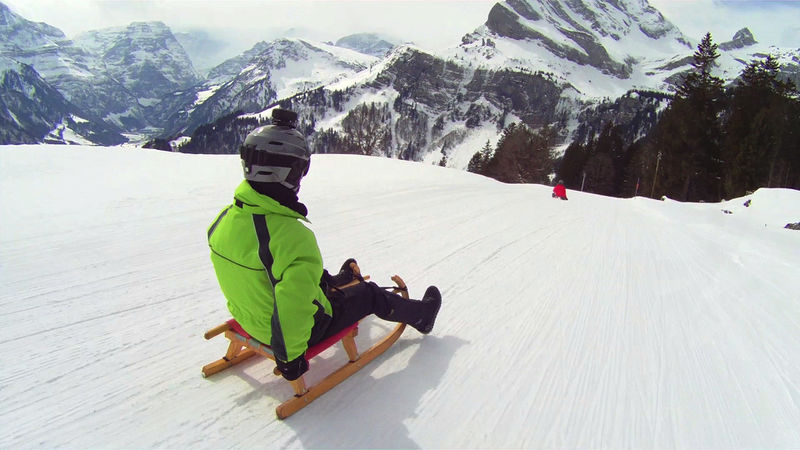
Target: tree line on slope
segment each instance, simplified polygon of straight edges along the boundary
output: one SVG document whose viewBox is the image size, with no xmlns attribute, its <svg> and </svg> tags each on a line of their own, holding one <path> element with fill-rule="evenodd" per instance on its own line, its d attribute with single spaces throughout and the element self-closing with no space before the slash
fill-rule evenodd
<svg viewBox="0 0 800 450">
<path fill-rule="evenodd" d="M 554 133 L 548 128 L 534 131 L 521 124 L 512 124 L 505 129 L 494 149 L 488 144 L 470 160 L 468 170 L 506 182 L 549 183 L 552 172 L 569 187 L 609 196 L 626 197 L 640 195 L 658 198 L 663 196 L 686 201 L 714 201 L 741 196 L 760 187 L 777 187 L 800 188 L 800 101 L 797 88 L 792 82 L 779 80 L 778 63 L 772 55 L 748 63 L 734 86 L 725 90 L 722 79 L 712 75 L 718 48 L 708 32 L 702 40 L 693 56 L 692 70 L 685 76 L 676 93 L 650 132 L 630 145 L 625 144 L 623 125 L 608 122 L 599 134 L 582 141 L 572 142 L 559 160 L 548 151 Z"/>
</svg>

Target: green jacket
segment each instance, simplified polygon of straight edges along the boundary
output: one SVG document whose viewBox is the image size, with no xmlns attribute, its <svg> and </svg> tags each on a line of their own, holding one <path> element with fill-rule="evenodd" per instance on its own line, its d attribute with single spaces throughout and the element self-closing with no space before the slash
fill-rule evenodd
<svg viewBox="0 0 800 450">
<path fill-rule="evenodd" d="M 213 265 L 222 291 L 227 300 L 228 309 L 243 328 L 256 339 L 271 346 L 276 358 L 286 363 L 304 354 L 310 341 L 314 342 L 322 336 L 332 316 L 332 309 L 319 284 L 323 269 L 322 259 L 315 236 L 301 221 L 308 222 L 304 216 L 255 191 L 246 180 L 235 191 L 235 202 L 223 210 L 208 229 L 208 239 Z"/>
</svg>

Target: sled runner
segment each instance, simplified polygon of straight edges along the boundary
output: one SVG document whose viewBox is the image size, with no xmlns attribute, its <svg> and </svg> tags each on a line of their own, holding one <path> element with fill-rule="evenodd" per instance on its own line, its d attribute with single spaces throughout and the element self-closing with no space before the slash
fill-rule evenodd
<svg viewBox="0 0 800 450">
<path fill-rule="evenodd" d="M 331 346 L 341 341 L 349 359 L 349 361 L 314 385 L 307 387 L 303 376 L 290 382 L 295 393 L 294 397 L 278 405 L 276 412 L 278 419 L 287 418 L 352 375 L 393 345 L 404 331 L 406 325 L 400 322 L 392 331 L 363 353 L 359 354 L 354 337 L 358 334 L 358 322 L 309 348 L 305 356 L 308 361 Z M 245 332 L 234 318 L 206 332 L 204 336 L 207 340 L 223 333 L 230 342 L 224 357 L 203 367 L 202 374 L 206 378 L 258 354 L 274 361 L 275 358 L 269 345 L 260 342 Z M 396 285 L 392 289 L 396 293 L 408 299 L 407 289 L 403 280 L 395 274 L 392 278 Z M 348 287 L 360 282 L 358 279 L 340 288 Z M 280 372 L 275 367 L 273 373 L 280 377 Z M 356 265 L 355 272 L 359 273 Z"/>
</svg>

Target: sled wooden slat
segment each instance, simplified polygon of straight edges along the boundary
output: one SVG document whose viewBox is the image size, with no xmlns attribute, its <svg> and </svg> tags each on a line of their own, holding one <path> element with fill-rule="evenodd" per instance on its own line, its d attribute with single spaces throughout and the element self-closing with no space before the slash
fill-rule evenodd
<svg viewBox="0 0 800 450">
<path fill-rule="evenodd" d="M 204 338 L 207 340 L 220 334 L 230 329 L 230 327 L 227 322 L 220 325 L 209 330 L 204 334 Z"/>
<path fill-rule="evenodd" d="M 405 328 L 405 324 L 399 323 L 390 334 L 362 354 L 358 360 L 349 362 L 332 373 L 315 385 L 309 388 L 303 395 L 297 396 L 286 401 L 279 405 L 276 409 L 276 414 L 279 419 L 285 419 L 298 411 L 355 373 L 378 356 L 386 351 L 400 336 Z"/>
<path fill-rule="evenodd" d="M 309 360 L 337 342 L 341 342 L 348 356 L 348 362 L 313 386 L 307 387 L 302 376 L 295 380 L 289 382 L 295 393 L 294 397 L 280 404 L 276 409 L 276 414 L 279 419 L 287 418 L 349 377 L 385 351 L 395 343 L 407 325 L 399 323 L 392 331 L 362 354 L 359 354 L 355 340 L 358 330 L 358 323 L 308 349 L 305 356 Z M 204 335 L 205 339 L 210 339 L 223 333 L 230 343 L 224 357 L 202 367 L 202 373 L 205 378 L 248 359 L 257 354 L 274 361 L 275 358 L 270 347 L 250 336 L 232 319 L 207 331 Z M 395 292 L 408 299 L 406 284 L 400 277 L 395 275 L 391 278 L 397 285 Z M 273 374 L 280 376 L 280 372 L 275 367 Z M 356 265 L 354 273 L 360 273 Z"/>
<path fill-rule="evenodd" d="M 207 365 L 202 368 L 202 373 L 203 377 L 207 377 L 226 369 L 243 361 L 255 355 L 257 353 L 250 349 L 245 349 L 232 358 L 228 359 L 223 358 Z"/>
</svg>

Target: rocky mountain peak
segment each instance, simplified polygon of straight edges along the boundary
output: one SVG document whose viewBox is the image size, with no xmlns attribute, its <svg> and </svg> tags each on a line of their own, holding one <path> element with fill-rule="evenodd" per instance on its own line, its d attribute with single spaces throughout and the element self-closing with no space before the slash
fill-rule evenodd
<svg viewBox="0 0 800 450">
<path fill-rule="evenodd" d="M 731 41 L 725 42 L 719 45 L 719 48 L 726 51 L 736 49 L 742 48 L 753 45 L 757 43 L 753 35 L 748 28 L 743 28 L 735 33 Z"/>
<path fill-rule="evenodd" d="M 652 49 L 642 45 L 627 45 L 628 42 L 660 41 L 660 47 L 689 47 L 688 42 L 674 25 L 667 20 L 645 0 L 507 0 L 496 4 L 491 10 L 485 25 L 489 32 L 495 37 L 534 42 L 559 58 L 566 59 L 580 65 L 588 65 L 620 78 L 627 78 L 630 74 L 627 60 L 637 60 L 648 56 Z"/>
<path fill-rule="evenodd" d="M 498 5 L 504 6 L 517 15 L 531 22 L 542 21 L 558 28 L 575 30 L 619 40 L 625 36 L 638 31 L 653 39 L 657 39 L 670 35 L 679 35 L 678 29 L 645 0 L 508 0 Z"/>
<path fill-rule="evenodd" d="M 15 22 L 17 16 L 11 12 L 10 8 L 4 4 L 5 3 L 0 2 L 0 26 L 4 27 Z"/>
<path fill-rule="evenodd" d="M 87 32 L 77 36 L 74 42 L 101 60 L 112 77 L 122 84 L 139 98 L 140 103 L 147 106 L 168 93 L 191 86 L 199 82 L 200 78 L 187 54 L 166 25 L 161 22 L 134 22 L 125 27 L 117 27 Z"/>
<path fill-rule="evenodd" d="M 383 57 L 396 46 L 396 45 L 383 38 L 377 34 L 373 33 L 359 33 L 346 36 L 339 39 L 335 42 L 336 46 L 347 48 L 369 55 L 379 57 Z"/>
<path fill-rule="evenodd" d="M 233 112 L 256 113 L 277 100 L 310 91 L 346 78 L 378 62 L 378 58 L 331 44 L 317 43 L 297 38 L 282 38 L 267 42 L 259 42 L 243 54 L 224 62 L 211 70 L 205 82 L 197 87 L 198 93 L 193 103 L 174 116 L 168 129 L 178 132 L 191 131 L 200 125 L 211 122 L 217 118 Z"/>
<path fill-rule="evenodd" d="M 89 144 L 96 143 L 115 145 L 125 141 L 118 129 L 83 113 L 80 109 L 68 101 L 56 88 L 45 81 L 31 66 L 0 55 L 0 144 L 36 143 L 40 142 Z"/>
<path fill-rule="evenodd" d="M 313 42 L 297 38 L 281 38 L 270 42 L 257 44 L 247 53 L 252 55 L 249 60 L 239 60 L 247 64 L 240 69 L 244 72 L 279 71 L 291 66 L 296 70 L 301 70 L 310 71 L 309 78 L 315 78 L 319 76 L 330 81 L 339 77 L 337 76 L 327 76 L 324 72 L 331 70 L 342 74 L 356 72 L 377 61 L 377 58 L 346 48 L 328 44 Z"/>
<path fill-rule="evenodd" d="M 9 53 L 25 51 L 31 48 L 40 47 L 57 44 L 67 40 L 65 34 L 57 28 L 44 23 L 30 21 L 16 14 L 4 3 L 0 2 L 0 52 Z"/>
</svg>

